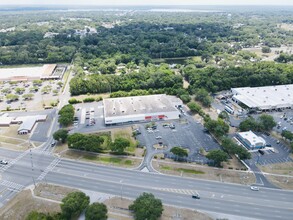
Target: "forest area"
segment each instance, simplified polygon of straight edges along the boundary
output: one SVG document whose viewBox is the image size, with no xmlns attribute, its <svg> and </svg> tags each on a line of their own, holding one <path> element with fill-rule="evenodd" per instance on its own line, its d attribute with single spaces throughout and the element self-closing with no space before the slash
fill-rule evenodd
<svg viewBox="0 0 293 220">
<path fill-rule="evenodd" d="M 0 65 L 5 66 L 9 65 L 55 63 L 69 63 L 74 61 L 76 75 L 69 84 L 72 95 L 93 93 L 116 92 L 113 96 L 130 95 L 125 93 L 135 90 L 132 94 L 151 94 L 161 92 L 185 97 L 190 94 L 194 94 L 201 88 L 209 92 L 215 92 L 241 86 L 260 86 L 276 84 L 285 84 L 293 82 L 292 67 L 292 55 L 281 50 L 275 61 L 270 62 L 264 61 L 257 54 L 241 49 L 252 47 L 262 47 L 264 53 L 270 52 L 271 47 L 289 46 L 293 44 L 293 35 L 292 31 L 282 29 L 279 24 L 284 23 L 290 24 L 293 18 L 289 11 L 264 13 L 260 12 L 224 13 L 158 13 L 137 10 L 133 13 L 118 14 L 114 13 L 90 12 L 83 14 L 76 12 L 70 12 L 63 14 L 59 12 L 49 13 L 34 12 L 13 14 L 6 12 L 0 12 L 0 19 L 2 25 L 0 35 Z M 171 68 L 168 64 L 154 64 L 153 60 L 166 58 L 185 58 L 184 63 Z M 191 84 L 188 89 L 183 89 L 183 77 Z M 117 75 L 117 69 L 120 65 L 124 68 Z M 17 22 L 12 21 L 17 16 Z"/>
</svg>

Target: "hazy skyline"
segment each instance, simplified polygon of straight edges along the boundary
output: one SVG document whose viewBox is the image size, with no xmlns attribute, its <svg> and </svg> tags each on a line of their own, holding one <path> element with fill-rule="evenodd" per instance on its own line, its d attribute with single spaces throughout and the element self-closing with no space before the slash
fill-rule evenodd
<svg viewBox="0 0 293 220">
<path fill-rule="evenodd" d="M 293 5 L 293 0 L 247 0 L 189 0 L 149 0 L 145 1 L 129 0 L 49 0 L 45 1 L 37 0 L 0 0 L 0 5 L 14 4 L 19 5 L 23 5 L 27 4 L 32 5 L 32 4 L 39 5 L 46 5 L 50 4 L 57 5 L 115 5 Z"/>
</svg>

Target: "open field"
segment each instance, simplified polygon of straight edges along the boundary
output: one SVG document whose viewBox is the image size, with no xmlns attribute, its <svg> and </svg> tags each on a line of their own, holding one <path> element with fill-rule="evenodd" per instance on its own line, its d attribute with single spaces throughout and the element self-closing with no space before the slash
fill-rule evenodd
<svg viewBox="0 0 293 220">
<path fill-rule="evenodd" d="M 292 46 L 290 47 L 284 46 L 282 46 L 278 48 L 271 48 L 271 52 L 269 53 L 262 53 L 262 48 L 254 48 L 256 47 L 249 48 L 245 48 L 242 50 L 247 51 L 254 53 L 259 57 L 260 57 L 264 60 L 268 61 L 272 61 L 280 55 L 278 53 L 281 51 L 291 54 L 292 54 L 293 50 Z"/>
<path fill-rule="evenodd" d="M 255 183 L 255 178 L 253 174 L 245 171 L 240 171 L 228 169 L 221 169 L 212 167 L 182 163 L 173 162 L 166 160 L 167 161 L 157 160 L 153 160 L 153 167 L 157 170 L 162 173 L 174 175 L 178 175 L 188 177 L 218 181 L 225 182 L 236 183 L 240 184 L 249 185 Z"/>
<path fill-rule="evenodd" d="M 127 148 L 126 151 L 132 153 L 134 153 L 137 145 L 137 142 L 132 135 L 132 128 L 130 127 L 127 127 L 123 128 L 119 128 L 111 129 L 111 136 L 112 140 L 115 140 L 117 138 L 124 138 L 129 140 L 130 142 L 130 147 Z"/>
<path fill-rule="evenodd" d="M 29 135 L 18 135 L 17 132 L 19 125 L 10 125 L 10 127 L 1 127 L 0 130 L 0 147 L 2 147 L 15 150 L 23 150 L 21 151 L 27 150 L 30 146 L 30 145 L 28 141 L 29 137 Z"/>
<path fill-rule="evenodd" d="M 24 190 L 16 195 L 12 200 L 8 202 L 8 204 L 1 208 L 0 211 L 0 219 L 5 220 L 24 220 L 28 213 L 34 210 L 41 212 L 47 213 L 49 212 L 51 213 L 60 212 L 60 205 L 59 203 L 51 202 L 37 198 L 33 197 L 30 190 Z"/>
</svg>

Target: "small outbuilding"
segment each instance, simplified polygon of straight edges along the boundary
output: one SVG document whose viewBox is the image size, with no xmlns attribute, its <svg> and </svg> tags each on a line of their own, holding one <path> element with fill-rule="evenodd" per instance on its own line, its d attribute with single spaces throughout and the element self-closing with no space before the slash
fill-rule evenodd
<svg viewBox="0 0 293 220">
<path fill-rule="evenodd" d="M 258 136 L 254 133 L 252 131 L 248 131 L 246 132 L 238 132 L 236 136 L 239 141 L 249 150 L 261 149 L 265 147 L 266 143 L 266 142 L 262 137 Z"/>
</svg>

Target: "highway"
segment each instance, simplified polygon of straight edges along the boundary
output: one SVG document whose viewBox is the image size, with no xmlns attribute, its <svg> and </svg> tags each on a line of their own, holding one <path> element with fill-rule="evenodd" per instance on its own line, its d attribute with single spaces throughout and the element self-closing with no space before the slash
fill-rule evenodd
<svg viewBox="0 0 293 220">
<path fill-rule="evenodd" d="M 293 207 L 293 192 L 274 189 L 261 188 L 260 191 L 253 191 L 247 186 L 187 178 L 151 173 L 147 173 L 134 170 L 125 169 L 103 166 L 90 163 L 86 163 L 73 160 L 56 158 L 46 151 L 40 150 L 35 150 L 22 153 L 1 149 L 0 151 L 1 155 L 18 156 L 18 160 L 3 171 L 0 189 L 0 191 L 4 190 L 0 202 L 5 205 L 6 199 L 11 199 L 18 191 L 31 184 L 39 182 L 44 182 L 104 193 L 131 198 L 135 198 L 143 192 L 150 192 L 157 196 L 166 204 L 195 209 L 204 211 L 221 213 L 238 216 L 242 216 L 259 219 L 292 219 Z M 190 198 L 193 193 L 199 193 L 201 198 L 200 200 Z M 3 188 L 10 183 L 16 184 L 11 186 L 4 189 Z M 4 179 L 8 183 L 3 183 Z"/>
</svg>

